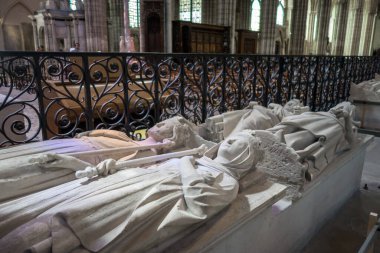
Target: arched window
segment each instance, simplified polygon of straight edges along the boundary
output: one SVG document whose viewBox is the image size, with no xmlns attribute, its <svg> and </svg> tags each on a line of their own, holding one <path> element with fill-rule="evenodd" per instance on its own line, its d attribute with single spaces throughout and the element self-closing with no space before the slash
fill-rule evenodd
<svg viewBox="0 0 380 253">
<path fill-rule="evenodd" d="M 76 0 L 69 0 L 69 5 L 71 10 L 76 10 Z"/>
<path fill-rule="evenodd" d="M 133 28 L 141 27 L 140 26 L 140 0 L 130 0 L 128 1 L 129 19 L 129 26 Z"/>
<path fill-rule="evenodd" d="M 202 1 L 200 0 L 180 0 L 179 9 L 179 14 L 180 20 L 186 21 L 190 21 L 196 23 L 201 23 L 201 7 Z"/>
<path fill-rule="evenodd" d="M 251 30 L 255 31 L 259 31 L 260 29 L 260 23 L 261 5 L 261 1 L 259 0 L 252 0 L 251 3 Z"/>
<path fill-rule="evenodd" d="M 279 25 L 283 26 L 284 24 L 284 18 L 285 14 L 284 16 L 285 10 L 285 1 L 283 0 L 279 0 L 277 10 L 276 24 Z"/>
</svg>

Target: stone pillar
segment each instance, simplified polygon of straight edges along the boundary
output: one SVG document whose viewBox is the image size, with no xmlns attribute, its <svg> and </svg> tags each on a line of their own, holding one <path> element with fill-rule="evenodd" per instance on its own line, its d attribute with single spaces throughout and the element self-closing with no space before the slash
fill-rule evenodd
<svg viewBox="0 0 380 253">
<path fill-rule="evenodd" d="M 365 0 L 364 7 L 364 11 L 362 29 L 361 34 L 360 47 L 359 54 L 365 56 L 372 55 L 372 43 L 376 18 L 377 14 L 378 2 L 377 0 Z"/>
<path fill-rule="evenodd" d="M 51 28 L 51 33 L 52 37 L 51 35 L 52 40 L 50 45 L 51 51 L 58 51 L 57 48 L 56 32 L 55 21 L 51 16 L 50 22 Z"/>
<path fill-rule="evenodd" d="M 248 30 L 250 29 L 251 13 L 251 0 L 238 0 L 240 1 L 237 1 L 236 24 L 236 29 L 243 29 Z"/>
<path fill-rule="evenodd" d="M 66 22 L 67 39 L 68 41 L 67 46 L 68 47 L 64 49 L 67 51 L 69 51 L 73 42 L 72 40 L 71 31 L 71 22 Z"/>
<path fill-rule="evenodd" d="M 39 46 L 39 41 L 38 37 L 37 24 L 36 19 L 33 18 L 33 16 L 30 16 L 31 20 L 32 18 L 33 35 L 35 50 L 37 50 Z"/>
<path fill-rule="evenodd" d="M 109 4 L 109 15 L 111 23 L 111 30 L 109 34 L 112 45 L 109 45 L 110 51 L 119 51 L 119 38 L 124 35 L 124 19 L 123 15 L 124 9 L 124 0 L 108 0 Z"/>
<path fill-rule="evenodd" d="M 286 38 L 289 39 L 291 34 L 291 29 L 293 17 L 292 18 L 293 12 L 294 0 L 288 0 L 287 2 L 286 0 L 285 13 L 285 23 L 286 34 Z M 306 23 L 307 13 L 307 6 L 306 4 L 305 13 L 305 19 L 304 23 Z M 306 29 L 306 25 L 305 27 L 304 31 Z M 297 3 L 298 5 L 298 2 Z"/>
<path fill-rule="evenodd" d="M 353 0 L 349 1 L 350 5 L 349 6 L 349 13 L 347 25 L 347 29 L 345 41 L 344 54 L 347 55 L 358 55 L 359 51 L 359 45 L 361 32 L 363 12 L 363 0 Z"/>
<path fill-rule="evenodd" d="M 172 43 L 173 39 L 172 30 L 172 25 L 174 9 L 174 5 L 172 0 L 164 0 L 164 52 L 167 53 L 172 53 Z"/>
<path fill-rule="evenodd" d="M 3 23 L 4 21 L 3 17 L 0 17 L 0 50 L 5 50 L 4 41 L 3 27 Z"/>
<path fill-rule="evenodd" d="M 145 46 L 145 30 L 147 29 L 147 25 L 145 21 L 146 17 L 145 5 L 143 0 L 140 0 L 140 28 L 139 32 L 140 40 L 140 52 L 144 52 L 146 51 Z"/>
<path fill-rule="evenodd" d="M 311 0 L 309 1 L 308 12 L 307 21 L 306 40 L 304 52 L 306 54 L 312 54 L 313 52 L 313 47 L 315 39 L 314 37 L 315 29 L 315 23 L 317 15 L 317 11 L 318 1 L 320 0 Z"/>
<path fill-rule="evenodd" d="M 336 17 L 334 21 L 333 30 L 333 37 L 331 38 L 332 42 L 332 55 L 343 55 L 344 45 L 347 26 L 348 10 L 348 1 L 346 0 L 334 0 L 333 3 L 335 9 Z"/>
<path fill-rule="evenodd" d="M 52 49 L 50 48 L 51 28 L 50 23 L 48 15 L 44 15 L 44 37 L 45 41 L 44 43 L 45 49 L 46 51 L 50 51 Z"/>
<path fill-rule="evenodd" d="M 236 4 L 237 0 L 221 0 L 218 6 L 218 12 L 217 25 L 225 26 L 229 26 L 230 28 L 230 39 L 229 37 L 230 45 L 230 53 L 235 53 L 236 51 L 235 38 L 236 24 L 235 26 L 236 18 Z"/>
<path fill-rule="evenodd" d="M 260 27 L 260 41 L 259 54 L 275 54 L 275 39 L 276 17 L 278 4 L 278 0 L 266 0 L 261 2 L 261 6 Z"/>
<path fill-rule="evenodd" d="M 136 50 L 134 44 L 134 39 L 132 35 L 129 23 L 129 0 L 124 0 L 124 29 L 126 48 L 126 52 L 135 52 Z M 140 0 L 140 2 L 140 29 L 141 27 L 141 7 L 142 5 Z"/>
<path fill-rule="evenodd" d="M 78 20 L 76 16 L 73 14 L 72 13 L 73 22 L 74 30 L 73 28 L 74 34 L 74 40 L 75 42 L 79 42 L 80 41 L 79 38 L 78 24 Z M 73 42 L 74 41 L 70 42 L 73 43 Z"/>
<path fill-rule="evenodd" d="M 308 5 L 308 0 L 298 0 L 296 4 L 293 7 L 291 15 L 290 39 L 289 44 L 289 54 L 294 55 L 300 55 L 304 54 L 304 47 L 306 32 L 306 25 Z"/>
<path fill-rule="evenodd" d="M 329 41 L 328 34 L 329 23 L 331 10 L 331 0 L 321 0 L 319 1 L 318 10 L 318 17 L 316 29 L 316 42 L 315 53 L 319 55 L 323 55 L 326 54 Z"/>
<path fill-rule="evenodd" d="M 88 0 L 84 2 L 85 14 L 85 20 L 87 48 L 88 51 L 108 51 L 108 45 L 107 22 L 107 5 L 105 0 L 94 0 L 88 1 Z"/>
</svg>

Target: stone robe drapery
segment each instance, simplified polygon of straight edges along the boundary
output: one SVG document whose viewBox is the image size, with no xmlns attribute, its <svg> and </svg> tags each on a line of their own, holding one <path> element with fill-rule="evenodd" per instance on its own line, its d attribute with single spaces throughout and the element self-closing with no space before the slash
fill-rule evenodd
<svg viewBox="0 0 380 253">
<path fill-rule="evenodd" d="M 134 155 L 134 152 L 126 152 L 114 154 L 100 155 L 102 154 L 88 156 L 78 157 L 83 163 L 78 160 L 71 166 L 70 162 L 63 163 L 54 167 L 47 168 L 36 162 L 32 162 L 31 159 L 45 152 L 61 154 L 120 147 L 125 147 L 138 146 L 138 143 L 133 141 L 122 132 L 107 130 L 96 130 L 89 134 L 89 136 L 82 136 L 79 138 L 55 140 L 33 143 L 2 149 L 0 149 L 0 202 L 12 198 L 61 184 L 75 179 L 75 175 L 72 169 L 83 169 L 91 164 L 95 165 L 107 158 L 119 159 L 120 158 Z"/>
<path fill-rule="evenodd" d="M 31 249 L 35 252 L 48 252 L 50 248 L 54 252 L 70 252 L 75 249 L 80 249 L 97 252 L 124 252 L 143 251 L 180 232 L 192 224 L 201 222 L 218 212 L 234 200 L 238 191 L 238 181 L 229 174 L 214 168 L 196 165 L 189 156 L 179 159 L 173 159 L 160 165 L 147 168 L 126 169 L 104 178 L 96 178 L 90 181 L 82 180 L 76 180 L 8 202 L 0 204 L 0 247 L 3 252 L 21 252 L 27 249 Z"/>
<path fill-rule="evenodd" d="M 223 114 L 223 125 L 224 123 L 223 133 L 224 139 L 231 135 L 246 129 L 257 130 L 264 130 L 272 127 L 279 123 L 280 119 L 270 110 L 262 106 L 256 105 L 251 109 L 244 109 L 244 110 L 228 112 Z"/>
<path fill-rule="evenodd" d="M 299 115 L 286 116 L 281 123 L 267 130 L 273 133 L 281 133 L 284 142 L 290 147 L 297 151 L 304 150 L 314 143 L 321 141 L 321 146 L 306 158 L 312 160 L 314 167 L 321 170 L 341 152 L 350 148 L 349 140 L 346 139 L 347 131 L 344 117 L 337 118 L 332 112 L 306 112 Z"/>
</svg>

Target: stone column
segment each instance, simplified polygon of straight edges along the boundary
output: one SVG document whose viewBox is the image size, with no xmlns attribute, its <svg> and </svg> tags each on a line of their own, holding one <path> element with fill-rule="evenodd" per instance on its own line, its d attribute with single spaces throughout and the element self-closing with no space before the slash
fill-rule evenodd
<svg viewBox="0 0 380 253">
<path fill-rule="evenodd" d="M 365 0 L 364 7 L 364 11 L 362 29 L 361 34 L 360 47 L 359 54 L 365 56 L 372 55 L 372 43 L 376 18 L 377 14 L 378 2 L 377 0 Z"/>
<path fill-rule="evenodd" d="M 172 42 L 173 38 L 172 31 L 172 25 L 174 9 L 174 5 L 172 0 L 164 0 L 164 52 L 167 53 L 172 53 Z"/>
<path fill-rule="evenodd" d="M 289 54 L 294 55 L 300 55 L 304 54 L 304 47 L 306 32 L 306 25 L 308 5 L 308 0 L 298 0 L 296 4 L 293 7 L 291 15 L 290 39 L 289 44 Z"/>
<path fill-rule="evenodd" d="M 286 38 L 289 39 L 291 34 L 291 29 L 293 17 L 292 18 L 293 13 L 294 1 L 292 0 L 288 0 L 287 2 L 286 0 L 285 13 L 285 24 L 286 34 Z M 306 23 L 307 11 L 307 6 L 306 4 L 305 13 L 305 19 L 304 23 Z M 299 2 L 295 3 L 298 4 L 298 3 Z M 288 47 L 287 51 L 289 49 Z M 305 28 L 306 30 L 306 25 Z"/>
<path fill-rule="evenodd" d="M 146 21 L 145 21 L 147 17 L 146 16 L 145 5 L 143 0 L 140 0 L 140 28 L 139 32 L 140 40 L 140 52 L 144 52 L 146 51 L 145 46 L 145 30 L 147 29 L 146 25 L 147 27 Z"/>
<path fill-rule="evenodd" d="M 51 50 L 54 51 L 58 51 L 57 48 L 56 32 L 55 21 L 51 16 L 50 22 L 51 28 L 51 33 L 52 37 L 51 35 L 52 40 L 50 46 Z"/>
<path fill-rule="evenodd" d="M 51 29 L 50 23 L 48 15 L 44 15 L 44 41 L 45 39 L 44 46 L 46 51 L 50 51 L 51 50 L 50 45 Z"/>
<path fill-rule="evenodd" d="M 304 52 L 306 54 L 312 54 L 313 52 L 314 42 L 315 40 L 314 35 L 316 27 L 315 28 L 315 23 L 317 15 L 317 8 L 319 0 L 311 0 L 309 1 L 308 12 L 307 21 L 306 40 Z"/>
<path fill-rule="evenodd" d="M 347 25 L 347 29 L 345 41 L 344 54 L 347 55 L 358 55 L 359 51 L 359 45 L 361 32 L 363 12 L 363 0 L 352 0 L 348 2 L 350 3 L 349 7 L 349 13 Z"/>
<path fill-rule="evenodd" d="M 35 50 L 37 50 L 39 46 L 39 41 L 38 37 L 37 24 L 36 19 L 33 18 L 33 16 L 29 16 L 32 20 L 33 33 L 33 37 L 34 41 Z"/>
<path fill-rule="evenodd" d="M 2 17 L 0 17 L 0 50 L 5 50 L 4 41 L 3 26 L 4 18 Z"/>
<path fill-rule="evenodd" d="M 113 51 L 119 51 L 119 38 L 124 35 L 124 16 L 123 18 L 124 12 L 124 0 L 109 0 L 109 8 L 110 16 L 109 14 L 110 20 L 112 25 L 111 26 L 112 28 L 109 35 L 111 37 L 112 45 L 109 45 L 110 50 Z"/>
<path fill-rule="evenodd" d="M 243 29 L 248 30 L 250 29 L 251 13 L 251 0 L 239 0 L 238 2 L 237 0 L 236 25 L 236 29 Z"/>
<path fill-rule="evenodd" d="M 331 10 L 331 0 L 322 0 L 319 2 L 318 9 L 318 17 L 316 29 L 316 42 L 315 53 L 319 55 L 323 55 L 326 54 L 329 41 L 328 34 L 329 23 Z"/>
<path fill-rule="evenodd" d="M 230 28 L 230 36 L 229 40 L 230 48 L 230 53 L 235 53 L 236 51 L 235 39 L 236 23 L 236 4 L 237 0 L 224 0 L 224 8 L 222 7 L 223 5 L 219 5 L 218 25 L 229 26 Z"/>
<path fill-rule="evenodd" d="M 89 0 L 91 1 L 86 0 L 84 3 L 85 13 L 85 20 L 87 47 L 87 51 L 108 51 L 108 44 L 107 23 L 107 6 L 106 1 L 102 0 Z"/>
<path fill-rule="evenodd" d="M 334 21 L 333 30 L 333 37 L 331 38 L 332 42 L 332 50 L 331 48 L 332 55 L 343 55 L 345 37 L 346 33 L 347 26 L 348 10 L 348 1 L 346 0 L 334 0 L 333 3 L 336 12 L 336 17 Z"/>
<path fill-rule="evenodd" d="M 259 54 L 275 54 L 275 39 L 276 17 L 278 4 L 278 0 L 266 0 L 261 2 L 261 6 L 260 27 L 260 41 Z"/>
<path fill-rule="evenodd" d="M 74 34 L 74 38 L 75 42 L 79 42 L 80 41 L 79 39 L 78 24 L 78 20 L 76 16 L 74 15 L 76 14 L 71 14 L 71 15 L 73 19 L 73 23 L 74 29 L 73 28 Z M 72 41 L 71 43 L 73 43 Z"/>
<path fill-rule="evenodd" d="M 71 31 L 71 22 L 66 21 L 66 25 L 67 37 L 68 42 L 67 44 L 67 48 L 64 49 L 67 51 L 69 51 L 73 42 L 72 40 Z"/>
</svg>

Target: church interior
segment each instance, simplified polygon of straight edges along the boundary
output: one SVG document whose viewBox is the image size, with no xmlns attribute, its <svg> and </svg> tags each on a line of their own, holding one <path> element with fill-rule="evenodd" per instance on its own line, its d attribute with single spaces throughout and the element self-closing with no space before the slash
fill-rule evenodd
<svg viewBox="0 0 380 253">
<path fill-rule="evenodd" d="M 0 0 L 0 252 L 260 252 L 380 252 L 380 165 L 378 158 L 380 141 L 380 0 Z"/>
</svg>

